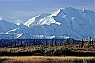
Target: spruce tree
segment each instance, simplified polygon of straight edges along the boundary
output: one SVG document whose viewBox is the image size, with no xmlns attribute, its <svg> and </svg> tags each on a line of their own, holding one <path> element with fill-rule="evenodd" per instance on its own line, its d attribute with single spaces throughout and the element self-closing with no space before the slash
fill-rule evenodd
<svg viewBox="0 0 95 63">
<path fill-rule="evenodd" d="M 89 37 L 88 46 L 88 48 L 91 47 L 91 37 Z"/>
<path fill-rule="evenodd" d="M 57 43 L 55 39 L 55 46 L 57 46 Z"/>
<path fill-rule="evenodd" d="M 54 39 L 52 39 L 52 46 L 53 48 L 53 43 Z"/>
<path fill-rule="evenodd" d="M 16 40 L 15 42 L 15 48 L 16 46 Z"/>
<path fill-rule="evenodd" d="M 21 40 L 21 44 L 20 44 L 22 48 L 23 44 Z"/>
<path fill-rule="evenodd" d="M 46 38 L 46 47 L 48 44 L 48 42 Z"/>
<path fill-rule="evenodd" d="M 84 44 L 84 42 L 82 38 L 81 48 L 83 48 Z"/>
<path fill-rule="evenodd" d="M 33 46 L 37 45 L 35 44 L 36 40 L 34 38 L 33 45 Z"/>
</svg>

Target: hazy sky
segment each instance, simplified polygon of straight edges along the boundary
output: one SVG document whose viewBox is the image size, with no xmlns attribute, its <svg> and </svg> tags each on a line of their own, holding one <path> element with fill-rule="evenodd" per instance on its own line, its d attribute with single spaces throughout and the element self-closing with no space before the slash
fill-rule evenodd
<svg viewBox="0 0 95 63">
<path fill-rule="evenodd" d="M 82 8 L 90 10 L 95 11 L 95 0 L 0 0 L 0 17 L 4 17 L 2 18 L 5 19 L 5 20 L 15 22 L 21 20 L 24 22 L 28 20 L 30 18 L 31 18 L 36 15 L 43 13 L 50 13 L 60 8 L 68 7 L 72 7 L 82 9 L 84 9 Z"/>
</svg>

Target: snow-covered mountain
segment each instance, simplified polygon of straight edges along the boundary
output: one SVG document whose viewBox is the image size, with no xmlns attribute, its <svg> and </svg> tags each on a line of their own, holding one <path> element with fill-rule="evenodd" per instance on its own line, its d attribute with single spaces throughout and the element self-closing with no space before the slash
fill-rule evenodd
<svg viewBox="0 0 95 63">
<path fill-rule="evenodd" d="M 50 14 L 44 14 L 44 13 L 37 16 L 33 17 L 23 24 L 20 25 L 16 28 L 10 30 L 10 29 L 6 31 L 3 32 L 7 32 L 5 34 L 13 36 L 15 39 L 18 38 L 28 39 L 33 38 L 66 38 L 81 39 L 79 40 L 86 38 L 87 40 L 89 36 L 90 37 L 95 40 L 95 13 L 89 10 L 81 9 L 77 9 L 70 7 L 66 7 L 68 8 L 63 8 L 56 10 L 58 11 L 53 12 Z M 2 35 L 1 33 L 0 38 L 1 36 L 1 35 L 3 36 L 5 35 Z M 0 31 L 2 28 L 0 27 L 1 28 Z"/>
<path fill-rule="evenodd" d="M 31 28 L 34 28 L 34 32 L 35 30 L 34 34 L 47 35 L 54 35 L 56 37 L 62 36 L 66 36 L 67 38 L 67 36 L 77 39 L 81 39 L 90 37 L 94 39 L 95 39 L 95 32 L 94 34 L 95 30 L 95 13 L 91 11 L 83 9 L 76 9 L 71 7 L 67 7 L 67 8 L 60 9 L 56 11 L 51 13 L 52 14 L 42 14 L 34 17 L 28 20 L 24 25 L 25 25 Z M 44 33 L 39 33 L 42 32 Z"/>
<path fill-rule="evenodd" d="M 18 26 L 13 23 L 3 20 L 0 20 L 0 34 L 3 33 L 4 33 L 10 30 L 18 27 Z"/>
</svg>

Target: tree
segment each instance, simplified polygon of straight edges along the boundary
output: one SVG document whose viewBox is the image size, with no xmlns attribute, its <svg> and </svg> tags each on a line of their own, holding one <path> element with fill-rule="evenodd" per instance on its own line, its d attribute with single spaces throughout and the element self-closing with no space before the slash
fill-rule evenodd
<svg viewBox="0 0 95 63">
<path fill-rule="evenodd" d="M 71 39 L 71 45 L 75 44 L 74 43 L 74 39 Z"/>
<path fill-rule="evenodd" d="M 46 38 L 46 47 L 48 44 L 48 42 Z"/>
<path fill-rule="evenodd" d="M 55 46 L 57 46 L 57 43 L 55 39 Z"/>
<path fill-rule="evenodd" d="M 36 40 L 34 38 L 33 45 L 34 47 L 36 44 Z"/>
<path fill-rule="evenodd" d="M 84 42 L 82 38 L 81 48 L 83 48 L 84 44 Z"/>
<path fill-rule="evenodd" d="M 89 37 L 88 44 L 88 48 L 91 47 L 92 41 L 91 37 Z"/>
<path fill-rule="evenodd" d="M 15 42 L 15 48 L 16 46 L 16 40 Z"/>
<path fill-rule="evenodd" d="M 22 40 L 20 43 L 21 48 L 23 45 Z"/>
<path fill-rule="evenodd" d="M 53 48 L 53 43 L 54 39 L 52 39 L 52 46 Z"/>
<path fill-rule="evenodd" d="M 94 41 L 92 39 L 92 46 L 94 49 Z"/>
</svg>

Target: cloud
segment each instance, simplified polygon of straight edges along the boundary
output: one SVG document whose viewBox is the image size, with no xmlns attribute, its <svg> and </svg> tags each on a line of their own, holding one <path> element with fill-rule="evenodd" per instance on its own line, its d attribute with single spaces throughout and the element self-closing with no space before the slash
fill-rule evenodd
<svg viewBox="0 0 95 63">
<path fill-rule="evenodd" d="M 16 17 L 7 17 L 7 20 L 10 22 L 12 22 L 18 25 L 24 22 L 25 21 L 23 21 L 20 19 Z"/>
<path fill-rule="evenodd" d="M 21 25 L 19 24 L 23 23 L 23 21 L 19 19 L 17 19 L 16 22 L 17 25 Z"/>
<path fill-rule="evenodd" d="M 0 20 L 2 20 L 2 17 L 0 17 Z"/>
<path fill-rule="evenodd" d="M 77 8 L 90 10 L 95 10 L 95 5 L 82 5 L 78 6 L 74 6 Z"/>
<path fill-rule="evenodd" d="M 14 17 L 29 17 L 29 18 L 40 14 L 43 13 L 51 13 L 52 11 L 56 11 L 54 10 L 58 8 L 36 8 L 38 9 L 34 8 L 36 9 L 26 10 L 13 10 L 5 12 L 6 15 Z"/>
<path fill-rule="evenodd" d="M 10 14 L 11 16 L 18 17 L 28 16 L 32 13 L 29 11 L 9 11 L 11 12 L 6 12 L 6 14 Z"/>
</svg>

